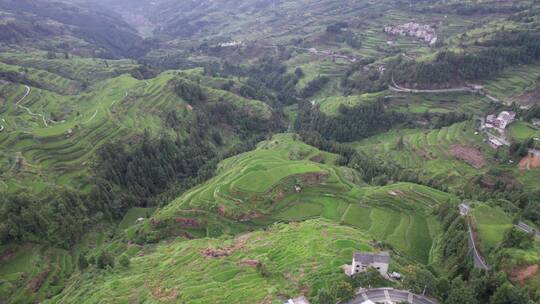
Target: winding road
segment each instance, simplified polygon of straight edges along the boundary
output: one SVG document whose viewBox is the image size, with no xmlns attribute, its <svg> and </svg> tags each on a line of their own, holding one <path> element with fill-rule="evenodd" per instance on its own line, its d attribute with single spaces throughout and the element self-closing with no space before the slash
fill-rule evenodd
<svg viewBox="0 0 540 304">
<path fill-rule="evenodd" d="M 470 211 L 470 206 L 465 201 L 459 205 L 460 214 L 466 218 L 468 227 L 468 238 L 469 246 L 473 251 L 473 255 L 474 267 L 485 270 L 489 270 L 489 267 L 485 260 L 480 253 L 477 248 L 473 232 L 471 227 L 469 215 Z"/>
<path fill-rule="evenodd" d="M 502 101 L 488 94 L 484 91 L 482 87 L 476 89 L 474 85 L 469 85 L 461 87 L 452 88 L 444 89 L 414 89 L 402 87 L 397 84 L 392 76 L 392 84 L 388 86 L 390 90 L 395 92 L 410 93 L 442 93 L 463 92 L 475 94 L 479 94 L 487 98 L 496 103 L 501 103 Z"/>
<path fill-rule="evenodd" d="M 412 293 L 408 291 L 403 290 L 399 290 L 391 288 L 378 288 L 372 289 L 360 290 L 355 298 L 345 303 L 346 304 L 363 304 L 386 303 L 399 303 L 422 304 L 439 304 L 436 300 L 423 296 Z"/>
</svg>

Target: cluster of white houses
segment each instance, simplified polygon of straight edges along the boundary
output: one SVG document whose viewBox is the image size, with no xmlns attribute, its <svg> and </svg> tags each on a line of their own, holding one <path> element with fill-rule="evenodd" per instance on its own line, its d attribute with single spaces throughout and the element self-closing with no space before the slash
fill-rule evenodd
<svg viewBox="0 0 540 304">
<path fill-rule="evenodd" d="M 437 35 L 434 29 L 430 25 L 424 24 L 420 24 L 413 22 L 409 22 L 401 25 L 393 26 L 388 25 L 384 27 L 384 32 L 393 35 L 407 36 L 422 39 L 430 45 L 435 45 L 438 39 Z"/>
</svg>

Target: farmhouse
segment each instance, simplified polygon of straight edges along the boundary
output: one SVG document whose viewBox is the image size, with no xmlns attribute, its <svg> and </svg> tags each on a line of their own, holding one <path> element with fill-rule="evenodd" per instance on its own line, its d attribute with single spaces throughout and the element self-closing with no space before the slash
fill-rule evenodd
<svg viewBox="0 0 540 304">
<path fill-rule="evenodd" d="M 502 112 L 498 114 L 498 117 L 493 114 L 487 116 L 486 118 L 486 122 L 485 127 L 498 129 L 500 131 L 505 130 L 508 125 L 514 121 L 516 117 L 516 113 L 512 111 L 502 111 Z"/>
<path fill-rule="evenodd" d="M 386 276 L 387 274 L 390 261 L 390 255 L 388 252 L 372 253 L 368 253 L 358 252 L 353 254 L 352 267 L 351 274 L 354 274 L 366 271 L 369 268 L 373 268 L 377 270 L 381 275 Z"/>
<path fill-rule="evenodd" d="M 490 146 L 495 149 L 499 148 L 499 147 L 503 146 L 503 143 L 497 139 L 492 137 L 490 137 L 488 141 Z"/>
</svg>

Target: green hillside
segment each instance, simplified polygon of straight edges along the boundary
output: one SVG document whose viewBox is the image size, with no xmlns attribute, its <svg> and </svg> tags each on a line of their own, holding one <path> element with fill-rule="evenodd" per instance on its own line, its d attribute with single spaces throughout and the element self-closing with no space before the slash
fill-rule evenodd
<svg viewBox="0 0 540 304">
<path fill-rule="evenodd" d="M 428 264 L 431 260 L 430 254 L 439 232 L 437 223 L 431 215 L 432 210 L 440 204 L 448 201 L 455 202 L 455 197 L 427 187 L 408 183 L 401 183 L 383 187 L 373 187 L 362 184 L 350 169 L 331 165 L 336 156 L 318 150 L 299 141 L 291 134 L 281 134 L 268 141 L 260 143 L 255 151 L 245 153 L 223 161 L 219 166 L 217 176 L 181 196 L 156 212 L 150 223 L 146 223 L 148 238 L 164 233 L 178 235 L 193 234 L 199 236 L 213 236 L 220 232 L 233 233 L 253 225 L 258 226 L 277 221 L 298 221 L 320 217 L 357 228 L 379 240 L 387 242 L 413 260 Z M 196 224 L 188 222 L 185 218 L 194 218 Z M 232 222 L 239 219 L 242 225 Z"/>
<path fill-rule="evenodd" d="M 360 287 L 392 287 L 430 296 L 442 303 L 530 304 L 540 301 L 539 240 L 515 228 L 518 221 L 540 229 L 540 169 L 537 155 L 540 112 L 540 4 L 534 0 L 440 0 L 418 1 L 388 0 L 197 0 L 0 0 L 0 303 L 282 303 L 292 296 L 304 295 L 314 304 L 346 303 Z M 400 272 L 402 280 L 387 280 L 373 272 L 346 277 L 341 269 L 356 251 L 391 253 L 390 272 Z M 488 115 L 514 111 L 516 119 L 503 130 L 483 126 Z M 480 270 L 472 255 L 469 228 L 473 233 L 475 244 L 492 271 Z M 459 204 L 469 202 L 469 215 L 460 214 Z"/>
<path fill-rule="evenodd" d="M 354 229 L 322 220 L 311 220 L 295 224 L 276 224 L 263 231 L 243 234 L 233 238 L 209 238 L 186 241 L 178 241 L 146 248 L 130 258 L 130 266 L 112 271 L 101 271 L 77 274 L 63 292 L 46 303 L 80 302 L 85 303 L 102 303 L 105 298 L 108 303 L 124 302 L 135 298 L 139 301 L 148 303 L 171 302 L 208 303 L 248 303 L 259 302 L 278 303 L 301 292 L 308 292 L 312 288 L 330 283 L 344 276 L 339 267 L 350 261 L 352 250 L 374 251 L 366 235 Z M 257 262 L 265 266 L 265 275 L 256 269 Z M 219 252 L 222 256 L 214 257 L 204 255 Z"/>
</svg>

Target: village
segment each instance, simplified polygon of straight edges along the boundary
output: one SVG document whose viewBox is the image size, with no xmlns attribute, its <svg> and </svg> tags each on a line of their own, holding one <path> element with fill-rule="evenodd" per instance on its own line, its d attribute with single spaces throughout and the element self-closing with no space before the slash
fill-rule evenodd
<svg viewBox="0 0 540 304">
<path fill-rule="evenodd" d="M 384 27 L 384 32 L 388 34 L 393 35 L 406 36 L 420 39 L 426 42 L 431 46 L 435 45 L 439 39 L 435 30 L 432 26 L 425 24 L 421 24 L 413 22 L 409 22 L 407 23 L 395 26 L 388 25 Z"/>
</svg>

